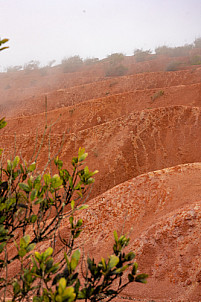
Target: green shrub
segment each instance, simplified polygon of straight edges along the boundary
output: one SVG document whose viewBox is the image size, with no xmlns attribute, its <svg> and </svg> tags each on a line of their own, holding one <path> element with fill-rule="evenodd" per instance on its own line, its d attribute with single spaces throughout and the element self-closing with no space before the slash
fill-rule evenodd
<svg viewBox="0 0 201 302">
<path fill-rule="evenodd" d="M 48 72 L 50 67 L 46 66 L 43 67 L 42 66 L 39 70 L 39 74 L 42 76 L 44 76 L 48 75 Z"/>
<path fill-rule="evenodd" d="M 129 69 L 125 66 L 121 64 L 122 65 L 114 66 L 110 66 L 106 71 L 105 75 L 108 77 L 121 76 L 126 75 L 126 74 L 128 70 Z"/>
<path fill-rule="evenodd" d="M 160 47 L 155 48 L 155 51 L 156 55 L 168 55 L 169 53 L 169 47 L 168 47 L 164 45 L 162 46 L 158 46 Z"/>
<path fill-rule="evenodd" d="M 123 248 L 129 245 L 129 238 L 123 235 L 119 237 L 115 231 L 114 236 L 113 254 L 96 263 L 93 258 L 87 257 L 87 261 L 80 271 L 80 265 L 81 253 L 75 242 L 83 230 L 83 219 L 76 219 L 75 212 L 79 210 L 83 210 L 88 206 L 82 203 L 82 199 L 85 195 L 89 186 L 94 182 L 94 176 L 98 171 L 90 172 L 87 166 L 83 166 L 87 154 L 84 149 L 80 148 L 77 156 L 73 157 L 71 163 L 72 169 L 65 168 L 63 163 L 58 157 L 54 158 L 54 163 L 57 169 L 57 174 L 51 175 L 45 170 L 41 173 L 37 173 L 37 159 L 38 153 L 32 155 L 33 161 L 28 163 L 18 156 L 11 160 L 7 160 L 7 164 L 0 168 L 0 269 L 1 275 L 0 282 L 1 296 L 4 301 L 8 298 L 13 301 L 27 301 L 31 299 L 35 302 L 44 301 L 74 301 L 82 299 L 86 301 L 109 301 L 116 297 L 126 286 L 132 282 L 146 283 L 147 274 L 137 274 L 138 266 L 134 259 L 136 255 L 132 252 L 125 253 Z M 63 219 L 67 214 L 69 223 L 65 226 L 69 233 L 66 240 L 59 236 L 58 229 Z M 53 246 L 47 248 L 40 253 L 35 250 L 37 244 L 49 240 Z M 55 240 L 63 256 L 59 263 L 55 261 Z M 6 125 L 4 117 L 0 122 L 0 129 Z M 14 272 L 10 266 L 13 262 L 18 269 Z M 13 243 L 12 256 L 8 251 Z M 49 128 L 46 125 L 44 135 Z M 126 271 L 128 272 L 125 280 Z"/>
<path fill-rule="evenodd" d="M 61 63 L 62 64 L 62 68 L 64 73 L 69 73 L 77 71 L 82 67 L 83 63 L 82 58 L 81 60 L 80 56 L 76 55 L 77 56 L 73 56 L 68 58 L 63 59 Z"/>
<path fill-rule="evenodd" d="M 6 70 L 8 73 L 11 72 L 16 72 L 21 70 L 24 68 L 20 65 L 16 66 L 8 66 L 6 69 Z"/>
<path fill-rule="evenodd" d="M 107 56 L 107 62 L 108 60 L 110 64 L 113 65 L 117 65 L 123 61 L 125 57 L 123 54 L 124 53 L 114 53 L 112 54 Z"/>
<path fill-rule="evenodd" d="M 31 61 L 25 64 L 24 63 L 24 68 L 22 68 L 26 71 L 29 71 L 39 69 L 40 62 L 36 60 L 31 60 Z"/>
<path fill-rule="evenodd" d="M 162 46 L 155 48 L 155 53 L 158 55 L 163 55 L 172 57 L 187 56 L 189 55 L 190 50 L 192 50 L 193 46 L 192 44 L 185 44 L 187 45 L 176 47 L 170 47 L 163 45 L 165 46 Z"/>
<path fill-rule="evenodd" d="M 87 65 L 92 65 L 98 62 L 99 62 L 99 58 L 88 58 L 84 60 L 84 64 Z"/>
<path fill-rule="evenodd" d="M 195 38 L 194 44 L 195 48 L 201 48 L 201 37 L 200 37 L 196 39 Z"/>
<path fill-rule="evenodd" d="M 180 62 L 172 62 L 167 65 L 165 70 L 168 71 L 175 71 L 179 70 L 179 68 L 181 64 Z"/>
<path fill-rule="evenodd" d="M 150 55 L 151 55 L 151 50 L 147 50 L 145 51 L 141 49 L 138 49 L 134 50 L 134 55 L 136 62 L 142 62 L 148 60 Z"/>
<path fill-rule="evenodd" d="M 135 256 L 134 252 L 125 253 L 124 249 L 129 243 L 129 238 L 123 235 L 118 237 L 116 230 L 114 236 L 113 254 L 106 259 L 102 257 L 100 262 L 96 264 L 93 258 L 88 257 L 84 268 L 80 264 L 81 252 L 74 244 L 82 231 L 83 220 L 75 218 L 75 211 L 83 210 L 88 206 L 82 203 L 82 199 L 88 188 L 94 181 L 93 177 L 98 171 L 90 172 L 87 166 L 82 167 L 87 155 L 84 148 L 79 148 L 78 156 L 73 157 L 71 163 L 72 167 L 71 171 L 63 167 L 63 163 L 58 157 L 48 158 L 46 168 L 53 159 L 58 172 L 52 175 L 44 169 L 42 173 L 37 173 L 37 159 L 42 145 L 42 141 L 37 152 L 32 155 L 33 161 L 28 163 L 17 155 L 13 160 L 7 160 L 7 164 L 3 167 L 1 159 L 0 172 L 0 270 L 1 276 L 0 281 L 1 299 L 4 301 L 9 299 L 13 301 L 53 302 L 60 301 L 72 302 L 78 300 L 92 301 L 94 302 L 104 300 L 110 301 L 114 298 L 129 284 L 133 282 L 146 283 L 147 274 L 137 274 L 138 266 L 134 260 Z M 60 237 L 58 231 L 60 224 L 66 214 L 69 218 L 69 224 L 67 228 L 69 232 L 67 240 Z M 47 240 L 51 241 L 52 246 L 41 252 L 34 251 L 36 244 Z M 55 262 L 55 255 L 54 251 L 56 239 L 61 241 L 56 245 L 60 247 L 59 252 L 65 254 L 59 263 Z M 16 275 L 10 274 L 10 266 L 13 262 L 20 271 L 11 272 Z M 0 130 L 7 125 L 4 117 L 0 121 Z M 48 129 L 51 133 L 51 127 L 46 125 L 44 130 L 43 139 Z M 16 249 L 12 248 L 12 256 L 8 251 L 13 243 Z M 126 271 L 130 266 L 130 271 L 124 279 Z M 0 156 L 2 156 L 2 149 L 0 149 Z"/>
<path fill-rule="evenodd" d="M 191 57 L 190 58 L 190 64 L 193 65 L 200 65 L 201 63 L 201 55 L 195 55 Z"/>
<path fill-rule="evenodd" d="M 151 97 L 152 102 L 153 101 L 157 99 L 158 98 L 159 98 L 164 95 L 164 91 L 162 90 L 161 90 L 157 92 L 152 96 Z"/>
</svg>

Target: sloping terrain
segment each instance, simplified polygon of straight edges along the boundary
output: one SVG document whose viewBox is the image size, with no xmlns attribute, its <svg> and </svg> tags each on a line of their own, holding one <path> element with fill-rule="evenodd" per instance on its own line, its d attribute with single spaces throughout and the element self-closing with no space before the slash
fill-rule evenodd
<svg viewBox="0 0 201 302">
<path fill-rule="evenodd" d="M 201 68 L 188 68 L 184 70 L 168 72 L 162 71 L 156 61 L 151 61 L 139 66 L 144 69 L 147 63 L 153 72 L 134 74 L 118 77 L 105 78 L 101 68 L 90 67 L 76 73 L 64 74 L 58 69 L 54 69 L 51 75 L 43 76 L 38 72 L 26 74 L 19 72 L 18 77 L 14 74 L 1 75 L 2 79 L 0 87 L 2 99 L 0 104 L 1 114 L 7 116 L 8 126 L 1 131 L 1 145 L 4 149 L 5 159 L 19 152 L 27 160 L 35 156 L 44 135 L 44 142 L 38 160 L 38 168 L 42 169 L 48 157 L 49 147 L 53 156 L 62 144 L 62 148 L 59 154 L 60 158 L 68 164 L 81 145 L 89 154 L 87 161 L 90 170 L 99 169 L 96 181 L 88 201 L 90 206 L 84 214 L 84 231 L 80 239 L 85 242 L 85 249 L 99 260 L 100 253 L 106 255 L 110 253 L 113 230 L 130 234 L 131 240 L 130 246 L 136 253 L 136 258 L 141 272 L 146 272 L 150 275 L 147 285 L 133 284 L 116 300 L 155 301 L 201 301 L 201 264 L 200 260 L 201 248 L 200 228 L 201 224 L 201 176 Z M 60 232 L 65 236 L 65 220 Z M 131 64 L 130 72 L 140 65 Z M 50 127 L 44 132 L 46 123 Z M 47 112 L 46 110 L 45 99 L 47 100 Z"/>
<path fill-rule="evenodd" d="M 200 232 L 201 216 L 201 207 L 200 203 L 201 185 L 200 175 L 201 171 L 201 163 L 190 164 L 178 165 L 174 167 L 147 173 L 139 176 L 111 189 L 105 193 L 90 201 L 90 206 L 86 211 L 85 216 L 87 217 L 86 228 L 80 239 L 85 241 L 86 250 L 91 242 L 90 252 L 98 258 L 103 250 L 106 257 L 111 251 L 111 243 L 113 240 L 113 229 L 117 230 L 119 234 L 126 231 L 130 235 L 132 248 L 136 251 L 136 258 L 141 272 L 147 271 L 150 276 L 148 284 L 144 286 L 133 284 L 126 290 L 126 294 L 131 298 L 141 298 L 157 301 L 200 301 L 200 292 L 201 286 L 200 282 L 201 264 L 200 256 L 201 242 Z M 63 235 L 65 238 L 65 220 L 63 226 Z M 102 248 L 100 252 L 100 244 Z"/>
</svg>

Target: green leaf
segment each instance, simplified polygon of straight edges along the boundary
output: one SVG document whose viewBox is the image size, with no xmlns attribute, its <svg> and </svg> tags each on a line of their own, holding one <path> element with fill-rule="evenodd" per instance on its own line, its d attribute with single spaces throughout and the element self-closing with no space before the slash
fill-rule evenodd
<svg viewBox="0 0 201 302">
<path fill-rule="evenodd" d="M 88 153 L 84 153 L 83 155 L 79 156 L 78 157 L 78 161 L 81 162 L 85 160 L 88 155 Z"/>
<path fill-rule="evenodd" d="M 59 281 L 59 290 L 58 288 L 59 294 L 62 294 L 63 290 L 64 291 L 66 287 L 66 282 L 65 278 L 61 278 Z"/>
<path fill-rule="evenodd" d="M 79 278 L 74 286 L 75 293 L 78 294 L 80 286 L 80 281 Z"/>
<path fill-rule="evenodd" d="M 6 126 L 7 122 L 5 121 L 5 117 L 1 119 L 0 120 L 0 129 L 4 128 Z M 1 39 L 0 43 L 3 41 Z M 0 45 L 1 45 L 2 44 L 0 44 Z"/>
<path fill-rule="evenodd" d="M 31 223 L 35 223 L 38 217 L 38 216 L 33 214 L 32 216 L 31 214 L 30 221 Z"/>
<path fill-rule="evenodd" d="M 65 289 L 62 296 L 63 299 L 61 300 L 70 302 L 74 301 L 74 300 L 76 296 L 75 292 L 74 294 L 74 289 L 73 287 L 69 287 Z"/>
<path fill-rule="evenodd" d="M 62 184 L 63 182 L 59 175 L 57 174 L 56 174 L 52 177 L 51 181 L 52 187 L 55 189 L 59 188 Z"/>
<path fill-rule="evenodd" d="M 31 201 L 35 201 L 34 200 L 37 196 L 38 190 L 37 189 L 33 189 L 30 196 Z"/>
<path fill-rule="evenodd" d="M 60 171 L 61 167 L 62 169 L 63 163 L 58 157 L 58 155 L 54 160 L 55 165 L 57 166 Z"/>
<path fill-rule="evenodd" d="M 14 295 L 17 295 L 20 291 L 20 286 L 18 282 L 16 280 L 13 284 L 13 287 Z"/>
<path fill-rule="evenodd" d="M 79 236 L 82 231 L 83 230 L 80 230 L 76 231 L 76 232 L 73 237 L 74 237 L 74 239 L 79 237 Z"/>
<path fill-rule="evenodd" d="M 23 258 L 27 253 L 26 249 L 22 248 L 20 248 L 19 253 L 18 251 L 19 256 Z"/>
<path fill-rule="evenodd" d="M 107 267 L 106 266 L 106 262 L 104 258 L 101 258 L 101 260 L 103 267 L 104 272 L 105 271 Z"/>
<path fill-rule="evenodd" d="M 94 170 L 96 171 L 90 173 L 90 176 L 92 176 L 100 172 L 98 170 Z"/>
<path fill-rule="evenodd" d="M 91 184 L 95 182 L 95 180 L 94 179 L 90 177 L 90 178 L 87 179 L 87 184 Z"/>
<path fill-rule="evenodd" d="M 10 48 L 7 46 L 5 47 L 0 48 L 0 51 Z"/>
<path fill-rule="evenodd" d="M 51 256 L 53 252 L 53 248 L 49 247 L 49 249 L 48 247 L 42 255 L 44 256 L 42 256 L 44 260 L 45 258 L 45 260 L 50 256 Z"/>
<path fill-rule="evenodd" d="M 0 253 L 3 251 L 5 246 L 6 246 L 6 242 L 2 242 L 0 245 Z"/>
<path fill-rule="evenodd" d="M 13 164 L 12 165 L 14 170 L 16 168 L 19 163 L 20 159 L 19 156 L 16 156 L 14 160 L 13 159 Z"/>
<path fill-rule="evenodd" d="M 0 219 L 0 224 L 1 224 L 6 220 L 6 216 L 1 216 Z"/>
<path fill-rule="evenodd" d="M 36 164 L 34 161 L 28 168 L 29 173 L 30 172 L 33 172 L 36 168 Z"/>
<path fill-rule="evenodd" d="M 30 241 L 30 236 L 28 235 L 26 235 L 20 239 L 20 248 L 26 248 L 28 245 Z"/>
<path fill-rule="evenodd" d="M 0 45 L 5 43 L 9 41 L 10 40 L 6 38 L 1 40 L 0 41 Z M 3 119 L 4 119 L 4 118 L 3 117 Z"/>
<path fill-rule="evenodd" d="M 31 245 L 30 243 L 26 249 L 28 253 L 29 252 L 31 251 L 35 248 L 35 244 L 33 243 Z"/>
<path fill-rule="evenodd" d="M 28 180 L 27 182 L 29 187 L 31 190 L 33 185 L 31 179 L 28 179 Z"/>
<path fill-rule="evenodd" d="M 40 298 L 36 296 L 33 297 L 33 302 L 41 302 L 41 298 Z"/>
<path fill-rule="evenodd" d="M 72 160 L 72 165 L 75 166 L 78 162 L 78 158 L 77 157 L 73 157 Z"/>
<path fill-rule="evenodd" d="M 118 243 L 118 236 L 116 230 L 115 230 L 113 234 L 114 234 L 114 238 L 116 243 Z"/>
<path fill-rule="evenodd" d="M 87 295 L 86 290 L 86 288 L 83 288 L 78 294 L 78 299 L 86 299 Z"/>
<path fill-rule="evenodd" d="M 53 264 L 53 258 L 49 258 L 46 262 L 46 269 L 47 271 L 52 268 Z"/>
<path fill-rule="evenodd" d="M 19 185 L 20 189 L 21 189 L 26 192 L 30 192 L 31 191 L 30 187 L 26 184 L 22 183 L 19 183 Z"/>
<path fill-rule="evenodd" d="M 87 176 L 89 173 L 89 169 L 87 165 L 84 169 L 84 172 Z"/>
<path fill-rule="evenodd" d="M 55 263 L 57 264 L 54 264 L 50 270 L 51 273 L 54 274 L 58 271 L 59 267 L 59 263 Z"/>
<path fill-rule="evenodd" d="M 71 227 L 72 229 L 74 225 L 73 224 L 73 216 L 70 216 L 69 219 L 70 225 L 71 223 Z"/>
<path fill-rule="evenodd" d="M 128 261 L 130 261 L 134 259 L 135 257 L 135 255 L 132 251 L 130 252 L 125 256 L 125 260 Z"/>
<path fill-rule="evenodd" d="M 33 187 L 39 189 L 41 185 L 41 175 L 38 175 L 34 181 Z"/>
<path fill-rule="evenodd" d="M 23 237 L 27 245 L 29 244 L 30 240 L 30 236 L 28 235 L 26 235 Z"/>
<path fill-rule="evenodd" d="M 115 256 L 116 255 L 111 255 L 109 261 L 108 265 L 109 269 L 114 268 L 119 262 L 119 257 Z"/>
<path fill-rule="evenodd" d="M 81 219 L 79 219 L 76 225 L 76 228 L 81 227 L 83 223 L 83 220 Z"/>
<path fill-rule="evenodd" d="M 135 262 L 133 265 L 132 271 L 132 275 L 136 275 L 138 267 L 138 264 Z"/>
<path fill-rule="evenodd" d="M 44 177 L 45 184 L 48 186 L 49 185 L 51 181 L 51 177 L 50 174 L 46 174 L 42 177 Z"/>
<path fill-rule="evenodd" d="M 132 274 L 128 274 L 128 278 L 129 282 L 133 282 L 134 280 L 134 276 Z"/>
<path fill-rule="evenodd" d="M 40 262 L 42 258 L 42 257 L 39 252 L 35 252 L 34 254 L 37 261 Z"/>
<path fill-rule="evenodd" d="M 73 189 L 73 181 L 71 176 L 69 176 L 69 184 L 72 189 Z"/>
<path fill-rule="evenodd" d="M 128 264 L 124 266 L 115 270 L 114 273 L 114 274 L 118 274 L 121 273 L 126 270 L 129 266 Z"/>
<path fill-rule="evenodd" d="M 40 198 L 33 203 L 36 205 L 41 203 L 45 200 L 43 198 Z"/>
<path fill-rule="evenodd" d="M 64 257 L 66 261 L 67 267 L 70 271 L 70 263 L 68 259 L 68 257 L 65 251 L 64 253 Z"/>
<path fill-rule="evenodd" d="M 148 275 L 146 274 L 140 274 L 136 276 L 135 281 L 135 282 L 146 283 L 147 283 L 147 281 Z"/>
<path fill-rule="evenodd" d="M 75 201 L 73 199 L 71 202 L 71 209 L 73 210 L 75 205 Z"/>
<path fill-rule="evenodd" d="M 81 210 L 86 209 L 90 206 L 88 205 L 83 205 L 78 208 L 77 209 L 77 210 Z"/>
<path fill-rule="evenodd" d="M 77 260 L 78 262 L 80 259 L 80 254 L 81 256 L 80 251 L 79 249 L 77 250 L 72 254 L 72 258 L 70 259 L 74 259 L 73 258 Z"/>
<path fill-rule="evenodd" d="M 76 268 L 78 264 L 78 261 L 74 258 L 72 258 L 70 263 L 71 271 L 74 271 Z"/>
<path fill-rule="evenodd" d="M 12 169 L 12 165 L 11 160 L 7 160 L 7 170 L 9 173 Z"/>
</svg>

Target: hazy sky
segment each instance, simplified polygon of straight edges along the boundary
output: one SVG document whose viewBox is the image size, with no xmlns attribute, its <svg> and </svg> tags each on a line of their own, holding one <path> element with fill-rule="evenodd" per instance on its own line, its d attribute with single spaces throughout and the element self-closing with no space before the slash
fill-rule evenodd
<svg viewBox="0 0 201 302">
<path fill-rule="evenodd" d="M 79 55 L 83 58 L 90 57 L 97 57 L 102 58 L 114 52 L 122 52 L 127 55 L 132 55 L 134 49 L 138 48 L 149 49 L 153 49 L 158 46 L 164 45 L 175 46 L 191 43 L 197 38 L 201 36 L 201 0 L 0 0 L 0 38 L 10 38 L 9 44 L 10 48 L 0 53 L 0 71 L 3 66 L 20 65 L 32 60 L 39 60 L 42 66 L 54 58 L 59 63 L 64 57 L 68 57 L 74 55 Z"/>
</svg>

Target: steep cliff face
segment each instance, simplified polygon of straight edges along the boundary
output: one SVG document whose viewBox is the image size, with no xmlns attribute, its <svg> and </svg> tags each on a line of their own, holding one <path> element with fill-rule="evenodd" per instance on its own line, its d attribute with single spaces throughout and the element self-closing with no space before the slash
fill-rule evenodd
<svg viewBox="0 0 201 302">
<path fill-rule="evenodd" d="M 105 78 L 101 66 L 97 67 L 97 72 L 91 68 L 78 73 L 65 75 L 55 69 L 53 73 L 42 79 L 37 73 L 17 77 L 13 75 L 1 79 L 0 90 L 2 98 L 0 105 L 1 114 L 8 117 L 8 126 L 1 131 L 1 145 L 4 149 L 4 159 L 20 153 L 26 161 L 31 158 L 33 151 L 39 149 L 46 123 L 53 126 L 47 130 L 38 160 L 38 169 L 41 171 L 47 161 L 49 149 L 52 157 L 62 145 L 59 155 L 62 160 L 68 164 L 81 145 L 89 154 L 87 163 L 91 170 L 98 169 L 99 173 L 88 200 L 90 207 L 83 213 L 84 231 L 79 239 L 81 244 L 84 243 L 85 251 L 99 259 L 100 254 L 107 256 L 111 251 L 111 245 L 114 229 L 129 234 L 131 239 L 130 247 L 136 252 L 136 259 L 142 272 L 147 272 L 150 276 L 146 286 L 136 284 L 129 287 L 116 301 L 127 301 L 124 299 L 139 301 L 201 301 L 201 239 L 200 235 L 201 219 L 201 176 L 201 68 L 169 72 L 163 72 L 147 63 L 153 72 L 129 75 L 116 78 Z M 66 228 L 68 221 L 64 220 L 60 230 L 61 236 L 66 237 Z M 14 81 L 12 87 L 5 90 L 10 81 Z M 137 68 L 146 68 L 145 64 L 140 67 L 131 66 L 130 70 Z M 45 113 L 45 96 L 47 96 L 47 112 Z M 49 246 L 47 241 L 43 246 Z"/>
</svg>

